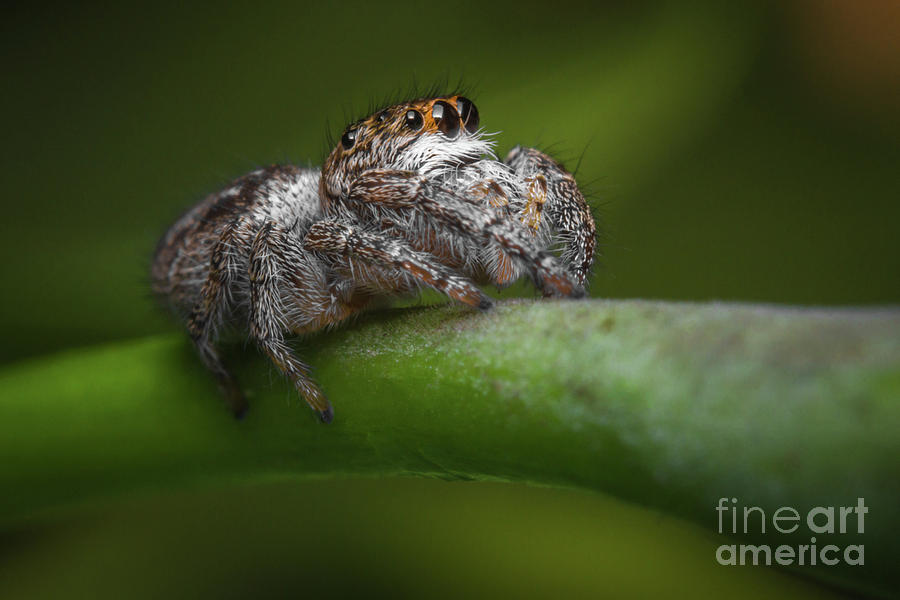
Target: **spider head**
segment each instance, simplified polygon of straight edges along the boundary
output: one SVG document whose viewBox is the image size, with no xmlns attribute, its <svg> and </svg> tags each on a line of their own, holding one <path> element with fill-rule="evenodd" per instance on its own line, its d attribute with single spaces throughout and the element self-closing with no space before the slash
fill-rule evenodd
<svg viewBox="0 0 900 600">
<path fill-rule="evenodd" d="M 322 190 L 329 196 L 339 195 L 356 175 L 371 169 L 390 169 L 414 171 L 430 177 L 437 177 L 453 173 L 462 166 L 475 162 L 486 154 L 492 155 L 493 144 L 479 128 L 479 115 L 476 106 L 468 98 L 458 95 L 443 97 L 419 99 L 387 107 L 366 118 L 351 124 L 344 130 L 338 143 L 325 162 L 322 175 Z"/>
</svg>

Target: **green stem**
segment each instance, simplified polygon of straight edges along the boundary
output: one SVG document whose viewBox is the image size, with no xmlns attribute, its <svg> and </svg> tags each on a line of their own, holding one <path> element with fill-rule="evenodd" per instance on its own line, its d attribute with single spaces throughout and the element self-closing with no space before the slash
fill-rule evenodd
<svg viewBox="0 0 900 600">
<path fill-rule="evenodd" d="M 251 411 L 243 422 L 231 420 L 183 336 L 169 335 L 75 352 L 6 368 L 0 375 L 0 489 L 0 514 L 8 522 L 40 508 L 81 501 L 109 492 L 219 480 L 243 481 L 281 475 L 408 474 L 458 479 L 501 479 L 598 490 L 689 519 L 715 531 L 719 498 L 738 498 L 738 506 L 760 506 L 770 519 L 764 536 L 755 517 L 748 539 L 767 544 L 808 544 L 811 534 L 804 522 L 794 537 L 773 531 L 770 516 L 780 506 L 793 506 L 803 515 L 814 506 L 850 506 L 862 496 L 868 509 L 864 533 L 837 535 L 835 545 L 865 543 L 865 567 L 839 566 L 814 569 L 810 574 L 875 592 L 891 589 L 893 535 L 900 530 L 900 471 L 900 312 L 893 310 L 820 310 L 741 305 L 585 301 L 581 302 L 509 302 L 483 314 L 452 307 L 405 309 L 372 314 L 353 326 L 305 340 L 299 352 L 316 367 L 316 375 L 337 410 L 334 424 L 322 426 L 267 363 L 249 351 L 230 357 L 250 395 Z"/>
</svg>

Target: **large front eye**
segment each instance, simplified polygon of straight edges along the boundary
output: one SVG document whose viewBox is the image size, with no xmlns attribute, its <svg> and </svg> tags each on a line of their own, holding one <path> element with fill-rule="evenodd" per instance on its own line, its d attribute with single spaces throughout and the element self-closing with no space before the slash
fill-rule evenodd
<svg viewBox="0 0 900 600">
<path fill-rule="evenodd" d="M 405 117 L 405 122 L 407 126 L 413 131 L 417 131 L 422 128 L 424 121 L 423 117 L 418 111 L 412 110 L 407 110 Z"/>
<path fill-rule="evenodd" d="M 478 129 L 480 121 L 477 109 L 473 103 L 465 97 L 459 96 L 456 101 L 457 109 L 461 119 L 467 131 L 474 134 Z"/>
<path fill-rule="evenodd" d="M 434 103 L 432 111 L 432 117 L 440 130 L 449 138 L 454 138 L 458 135 L 460 122 L 459 116 L 454 108 L 449 104 L 443 101 L 438 101 Z"/>
<path fill-rule="evenodd" d="M 357 135 L 357 129 L 349 129 L 345 131 L 341 138 L 341 142 L 344 149 L 348 150 L 353 147 L 355 143 Z"/>
</svg>

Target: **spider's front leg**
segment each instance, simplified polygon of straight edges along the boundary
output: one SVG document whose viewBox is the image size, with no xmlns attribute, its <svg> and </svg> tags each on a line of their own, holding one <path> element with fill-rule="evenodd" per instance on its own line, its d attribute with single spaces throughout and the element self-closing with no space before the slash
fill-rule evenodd
<svg viewBox="0 0 900 600">
<path fill-rule="evenodd" d="M 405 219 L 409 223 L 420 219 L 422 224 L 446 235 L 458 236 L 465 242 L 478 246 L 491 245 L 508 255 L 530 273 L 538 288 L 559 296 L 581 297 L 585 293 L 581 284 L 572 280 L 570 273 L 560 261 L 537 246 L 522 226 L 460 197 L 454 190 L 432 182 L 414 172 L 376 169 L 365 172 L 354 181 L 349 190 L 348 205 L 364 217 L 376 221 Z"/>
<path fill-rule="evenodd" d="M 320 221 L 312 225 L 304 241 L 304 247 L 330 255 L 344 257 L 348 261 L 356 259 L 379 268 L 406 275 L 462 303 L 481 309 L 488 309 L 493 303 L 474 283 L 449 269 L 430 255 L 415 250 L 402 240 L 381 234 L 363 231 L 344 224 L 332 221 Z"/>
<path fill-rule="evenodd" d="M 510 151 L 504 160 L 528 185 L 528 198 L 519 219 L 537 234 L 542 234 L 552 229 L 563 245 L 562 259 L 573 271 L 580 285 L 585 285 L 593 264 L 596 241 L 596 227 L 590 209 L 573 176 L 552 158 L 535 149 L 518 146 Z"/>
</svg>

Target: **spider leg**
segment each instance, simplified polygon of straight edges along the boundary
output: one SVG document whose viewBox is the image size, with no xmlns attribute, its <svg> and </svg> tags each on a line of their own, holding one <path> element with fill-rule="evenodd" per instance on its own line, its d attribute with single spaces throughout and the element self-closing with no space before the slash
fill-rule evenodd
<svg viewBox="0 0 900 600">
<path fill-rule="evenodd" d="M 321 390 L 311 377 L 309 368 L 295 356 L 284 340 L 284 332 L 288 327 L 281 316 L 285 314 L 281 296 L 282 266 L 286 264 L 285 258 L 287 250 L 282 231 L 269 221 L 258 232 L 251 247 L 249 265 L 250 298 L 251 302 L 250 317 L 250 334 L 260 348 L 276 366 L 293 384 L 303 398 L 318 415 L 323 422 L 330 423 L 334 415 L 333 409 Z"/>
<path fill-rule="evenodd" d="M 452 190 L 430 182 L 416 173 L 405 171 L 369 170 L 355 180 L 349 192 L 350 209 L 365 213 L 366 207 L 371 212 L 368 216 L 376 221 L 385 218 L 399 222 L 420 220 L 424 226 L 456 236 L 460 236 L 480 245 L 493 244 L 528 271 L 539 288 L 554 295 L 579 297 L 585 294 L 582 286 L 571 279 L 571 275 L 563 263 L 537 246 L 520 224 L 504 219 L 502 215 L 462 199 Z"/>
<path fill-rule="evenodd" d="M 589 207 L 573 176 L 554 160 L 536 149 L 517 146 L 510 151 L 504 161 L 527 182 L 529 191 L 526 205 L 520 217 L 523 223 L 537 233 L 554 229 L 563 246 L 562 259 L 572 269 L 580 285 L 586 285 L 593 262 L 596 243 L 596 226 Z"/>
<path fill-rule="evenodd" d="M 242 418 L 248 407 L 247 401 L 234 379 L 226 368 L 215 346 L 216 333 L 224 315 L 230 304 L 230 289 L 235 276 L 237 267 L 233 251 L 239 242 L 238 235 L 241 226 L 240 219 L 235 219 L 226 226 L 213 247 L 208 275 L 202 287 L 199 301 L 194 307 L 188 319 L 187 327 L 192 340 L 203 362 L 214 375 L 230 409 L 236 418 Z"/>
<path fill-rule="evenodd" d="M 334 221 L 320 221 L 312 225 L 304 241 L 304 246 L 311 250 L 358 259 L 379 267 L 385 267 L 399 271 L 457 301 L 482 309 L 487 309 L 493 304 L 472 281 L 457 274 L 425 253 L 417 251 L 402 240 L 384 235 L 362 231 Z"/>
<path fill-rule="evenodd" d="M 489 210 L 507 220 L 512 218 L 512 211 L 508 193 L 492 179 L 489 178 L 478 182 L 463 191 L 460 196 L 469 202 L 486 206 Z M 502 248 L 494 246 L 481 249 L 480 260 L 490 280 L 499 290 L 513 283 L 519 276 L 522 270 L 510 258 Z"/>
</svg>

